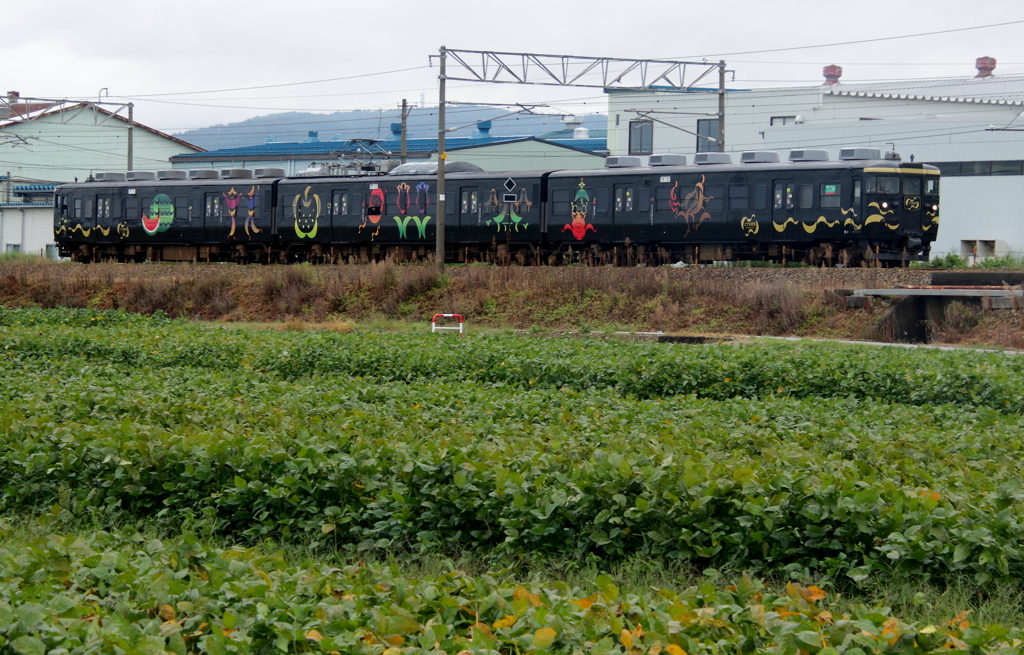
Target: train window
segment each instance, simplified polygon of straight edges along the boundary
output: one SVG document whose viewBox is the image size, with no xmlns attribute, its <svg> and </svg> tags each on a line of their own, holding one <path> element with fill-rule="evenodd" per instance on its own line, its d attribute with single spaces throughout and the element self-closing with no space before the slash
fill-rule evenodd
<svg viewBox="0 0 1024 655">
<path fill-rule="evenodd" d="M 552 210 L 554 214 L 569 214 L 570 212 L 572 197 L 572 190 L 568 189 L 554 189 L 552 192 Z"/>
<path fill-rule="evenodd" d="M 131 219 L 135 219 L 140 218 L 140 201 L 138 197 L 129 197 L 125 199 L 126 218 Z"/>
<path fill-rule="evenodd" d="M 729 188 L 729 209 L 747 209 L 749 206 L 749 187 L 746 185 L 731 185 Z"/>
<path fill-rule="evenodd" d="M 767 189 L 766 185 L 757 185 L 754 187 L 753 208 L 756 209 L 765 209 L 767 205 Z"/>
<path fill-rule="evenodd" d="M 657 186 L 655 189 L 655 211 L 671 211 L 671 201 L 672 187 L 666 186 Z"/>
<path fill-rule="evenodd" d="M 333 216 L 348 215 L 348 194 L 338 191 L 334 191 L 332 195 L 332 207 L 331 211 Z"/>
<path fill-rule="evenodd" d="M 604 213 L 608 211 L 609 203 L 609 193 L 607 189 L 598 189 L 596 192 L 596 211 Z"/>
<path fill-rule="evenodd" d="M 648 212 L 650 209 L 650 188 L 639 188 L 637 194 L 637 209 L 641 212 Z"/>
<path fill-rule="evenodd" d="M 785 205 L 787 209 L 792 209 L 794 206 L 794 187 L 792 183 L 786 184 L 785 195 Z"/>
<path fill-rule="evenodd" d="M 187 197 L 183 196 L 175 196 L 175 218 L 187 217 L 188 213 L 189 201 Z"/>
<path fill-rule="evenodd" d="M 899 178 L 892 176 L 867 176 L 865 179 L 865 193 L 892 194 L 898 194 L 900 189 L 899 184 Z"/>
<path fill-rule="evenodd" d="M 470 209 L 471 213 L 477 213 L 478 209 L 478 191 L 474 190 L 470 192 Z"/>
<path fill-rule="evenodd" d="M 801 185 L 800 190 L 800 208 L 813 208 L 813 185 Z"/>
<path fill-rule="evenodd" d="M 615 204 L 614 208 L 616 212 L 622 212 L 624 204 L 623 202 L 624 188 L 617 188 L 615 191 Z"/>
<path fill-rule="evenodd" d="M 108 217 L 109 205 L 109 198 L 97 197 L 96 202 L 96 219 L 103 219 Z"/>
<path fill-rule="evenodd" d="M 78 219 L 82 217 L 82 198 L 74 198 L 74 211 L 73 218 Z"/>
<path fill-rule="evenodd" d="M 625 190 L 625 211 L 633 211 L 633 192 L 632 187 L 627 187 Z"/>
<path fill-rule="evenodd" d="M 776 183 L 774 190 L 774 209 L 782 209 L 784 206 L 785 197 L 784 194 L 784 183 Z"/>
<path fill-rule="evenodd" d="M 853 199 L 854 207 L 859 207 L 860 199 L 861 201 L 862 182 L 860 178 L 855 178 L 854 181 Z"/>
<path fill-rule="evenodd" d="M 925 180 L 925 184 L 924 191 L 925 195 L 937 195 L 939 191 L 939 178 L 930 178 Z"/>
<path fill-rule="evenodd" d="M 117 219 L 121 218 L 122 214 L 121 210 L 122 206 L 122 200 L 119 198 L 112 201 L 108 197 L 107 204 L 107 217 Z"/>
<path fill-rule="evenodd" d="M 904 195 L 909 195 L 913 196 L 920 195 L 921 191 L 921 179 L 915 176 L 913 177 L 903 177 L 903 191 Z"/>
<path fill-rule="evenodd" d="M 839 208 L 841 205 L 841 184 L 835 183 L 825 183 L 820 185 L 820 208 Z"/>
<path fill-rule="evenodd" d="M 725 208 L 725 189 L 724 185 L 710 185 L 705 187 L 706 210 L 721 210 Z"/>
</svg>

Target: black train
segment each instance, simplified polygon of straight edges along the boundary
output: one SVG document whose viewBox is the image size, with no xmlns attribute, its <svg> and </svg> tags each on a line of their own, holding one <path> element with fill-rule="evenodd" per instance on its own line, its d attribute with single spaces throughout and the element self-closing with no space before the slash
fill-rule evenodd
<svg viewBox="0 0 1024 655">
<path fill-rule="evenodd" d="M 652 155 L 650 166 L 640 167 L 635 157 L 610 157 L 604 170 L 495 173 L 457 162 L 448 165 L 445 225 L 446 260 L 534 263 L 661 263 L 736 260 L 781 260 L 851 264 L 867 260 L 885 265 L 926 260 L 939 223 L 939 169 L 925 164 L 901 162 L 898 155 L 869 148 L 842 149 L 840 161 L 829 161 L 825 150 L 794 150 L 786 163 L 774 152 L 747 152 L 733 165 L 726 153 L 701 153 L 689 167 L 679 155 Z M 62 255 L 79 261 L 114 260 L 118 261 L 361 262 L 389 257 L 399 261 L 424 260 L 434 253 L 436 221 L 436 165 L 411 163 L 382 176 L 285 176 L 282 169 L 99 174 L 97 181 L 59 186 L 55 201 L 55 237 Z"/>
</svg>

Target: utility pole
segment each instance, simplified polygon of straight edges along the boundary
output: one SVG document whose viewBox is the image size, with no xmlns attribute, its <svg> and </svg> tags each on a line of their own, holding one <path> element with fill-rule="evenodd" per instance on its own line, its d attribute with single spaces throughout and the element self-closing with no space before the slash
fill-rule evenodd
<svg viewBox="0 0 1024 655">
<path fill-rule="evenodd" d="M 441 45 L 439 61 L 440 66 L 439 83 L 438 136 L 437 196 L 436 251 L 435 257 L 437 270 L 443 273 L 445 261 L 445 217 L 446 209 L 445 186 L 445 162 L 446 158 L 445 145 L 445 134 L 446 130 L 445 113 L 446 98 L 445 94 L 446 74 L 446 48 Z"/>
<path fill-rule="evenodd" d="M 408 115 L 407 100 L 403 98 L 401 108 L 401 135 L 400 158 L 400 163 L 404 165 L 407 161 L 407 119 Z"/>
<path fill-rule="evenodd" d="M 130 171 L 134 170 L 133 167 L 133 103 L 128 103 L 128 122 L 127 145 L 127 170 Z"/>
<path fill-rule="evenodd" d="M 720 153 L 725 151 L 725 84 L 726 62 L 721 59 L 718 66 L 719 71 L 718 106 L 718 122 L 717 149 Z"/>
</svg>

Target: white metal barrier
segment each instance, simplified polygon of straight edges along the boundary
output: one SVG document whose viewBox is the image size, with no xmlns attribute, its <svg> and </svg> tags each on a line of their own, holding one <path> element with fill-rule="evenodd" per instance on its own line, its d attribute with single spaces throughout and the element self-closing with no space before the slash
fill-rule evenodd
<svg viewBox="0 0 1024 655">
<path fill-rule="evenodd" d="M 463 328 L 464 320 L 462 316 L 458 314 L 452 314 L 448 313 L 442 314 L 439 313 L 434 315 L 431 320 L 431 332 L 433 333 L 442 330 L 457 330 L 460 338 L 463 336 Z M 458 326 L 439 326 L 436 324 L 438 317 L 449 318 L 458 318 Z"/>
</svg>

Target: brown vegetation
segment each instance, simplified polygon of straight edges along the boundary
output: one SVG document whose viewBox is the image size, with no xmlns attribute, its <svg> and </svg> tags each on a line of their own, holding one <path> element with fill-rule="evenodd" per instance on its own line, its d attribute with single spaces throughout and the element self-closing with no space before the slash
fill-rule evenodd
<svg viewBox="0 0 1024 655">
<path fill-rule="evenodd" d="M 597 330 L 607 328 L 745 334 L 866 337 L 876 317 L 860 312 L 845 312 L 825 299 L 826 288 L 927 283 L 928 272 L 911 270 L 849 269 L 685 268 L 531 267 L 452 266 L 443 277 L 431 267 L 384 263 L 361 266 L 277 266 L 113 264 L 88 265 L 0 263 L 0 303 L 10 306 L 89 307 L 151 313 L 160 310 L 171 316 L 204 320 L 285 322 L 285 329 L 303 329 L 309 323 L 335 322 L 336 330 L 355 321 L 382 319 L 425 322 L 436 312 L 457 312 L 476 325 Z"/>
</svg>

